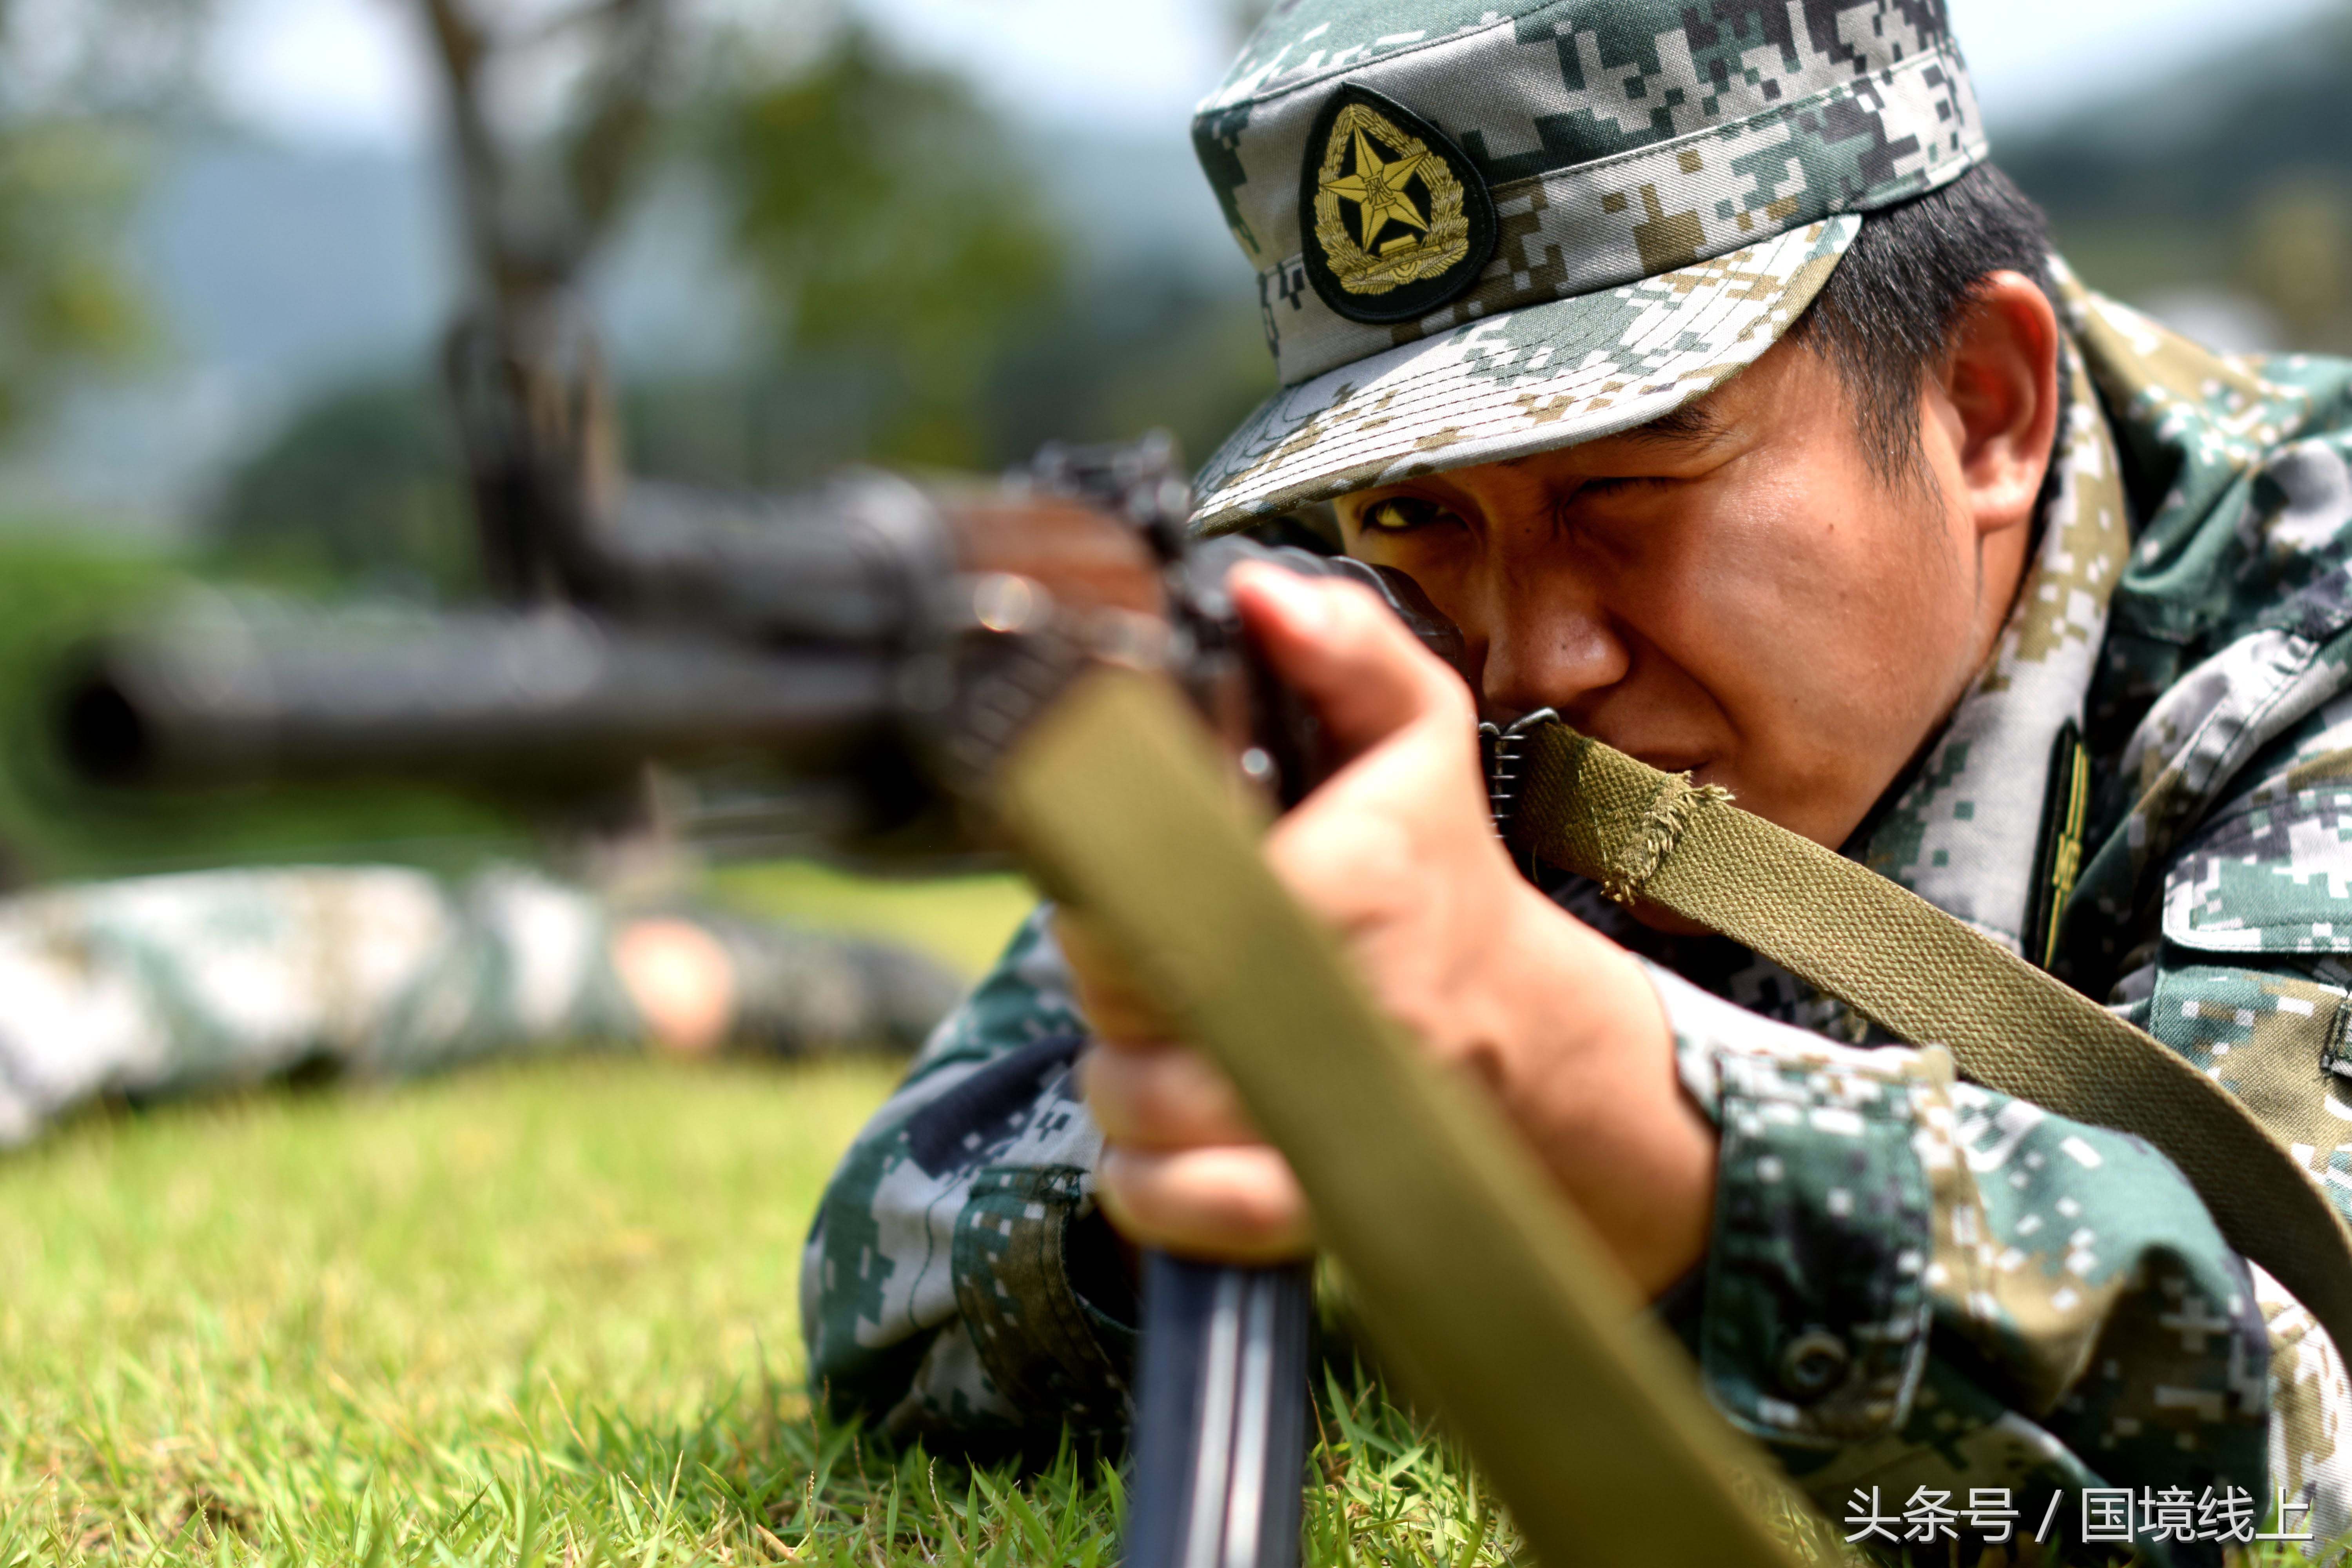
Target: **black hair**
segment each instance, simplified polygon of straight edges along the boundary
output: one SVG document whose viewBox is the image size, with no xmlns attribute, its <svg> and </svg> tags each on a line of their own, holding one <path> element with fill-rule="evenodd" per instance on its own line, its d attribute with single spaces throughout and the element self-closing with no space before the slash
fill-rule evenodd
<svg viewBox="0 0 2352 1568">
<path fill-rule="evenodd" d="M 1880 477 L 1894 485 L 1930 483 L 1922 463 L 1916 409 L 1922 380 L 1941 368 L 1951 335 L 1989 273 L 2010 269 L 2030 278 L 2057 305 L 2049 266 L 2051 242 L 2047 218 L 2039 207 L 1994 165 L 1982 163 L 1930 194 L 1866 215 L 1855 241 L 1787 338 L 1806 344 L 1838 369 L 1851 399 L 1866 457 Z M 2058 434 L 2063 440 L 2068 387 L 2061 373 Z"/>
</svg>

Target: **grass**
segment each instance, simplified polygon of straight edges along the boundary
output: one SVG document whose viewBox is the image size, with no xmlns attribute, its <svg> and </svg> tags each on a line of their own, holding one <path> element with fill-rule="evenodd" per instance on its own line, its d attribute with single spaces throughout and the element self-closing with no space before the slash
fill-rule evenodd
<svg viewBox="0 0 2352 1568">
<path fill-rule="evenodd" d="M 457 1564 L 1091 1563 L 1114 1562 L 1122 1497 L 1115 1471 L 1069 1455 L 1034 1473 L 964 1467 L 916 1450 L 887 1455 L 853 1430 L 819 1428 L 803 1396 L 796 1300 L 799 1247 L 825 1175 L 896 1070 L 877 1062 L 689 1064 L 592 1056 L 511 1064 L 389 1090 L 285 1092 L 82 1118 L 0 1170 L 0 1564 Z M 1504 1558 L 1515 1541 L 1469 1473 L 1421 1423 L 1361 1386 L 1330 1390 L 1307 1528 L 1310 1560 L 1466 1567 Z M 764 911 L 916 938 L 969 969 L 985 962 L 1029 902 L 1010 879 L 869 885 L 809 867 L 724 872 L 720 896 Z"/>
<path fill-rule="evenodd" d="M 0 1428 L 0 1562 L 19 1551 L 43 1562 L 367 1562 L 387 1526 L 400 1539 L 386 1562 L 529 1562 L 525 1513 L 550 1543 L 602 1540 L 635 1561 L 677 1562 L 746 1522 L 715 1513 L 706 1468 L 724 1449 L 769 1452 L 777 1423 L 797 1418 L 794 1289 L 801 1233 L 832 1161 L 887 1087 L 882 1068 L 845 1065 L 790 1073 L 735 1063 L 698 1070 L 619 1059 L 538 1064 L 439 1080 L 388 1096 L 289 1096 L 82 1124 L 0 1172 L 0 1380 L 11 1395 Z"/>
<path fill-rule="evenodd" d="M 1110 1473 L 1068 1457 L 1033 1477 L 877 1452 L 852 1431 L 819 1432 L 801 1392 L 795 1290 L 799 1242 L 829 1166 L 888 1082 L 874 1064 L 688 1066 L 609 1058 L 499 1068 L 379 1095 L 288 1094 L 83 1121 L 0 1171 L 0 1563 L 1097 1563 L 1113 1559 L 1121 1496 Z M 1329 1474 L 1309 1521 L 1315 1561 L 1429 1561 L 1454 1568 L 1496 1558 L 1511 1542 L 1467 1476 L 1408 1417 L 1359 1389 L 1330 1411 Z"/>
<path fill-rule="evenodd" d="M 1016 927 L 1036 904 L 1036 895 L 1023 879 L 1011 874 L 925 880 L 860 878 L 809 861 L 721 868 L 711 878 L 713 897 L 749 913 L 905 941 L 930 952 L 976 979 L 994 962 Z"/>
</svg>

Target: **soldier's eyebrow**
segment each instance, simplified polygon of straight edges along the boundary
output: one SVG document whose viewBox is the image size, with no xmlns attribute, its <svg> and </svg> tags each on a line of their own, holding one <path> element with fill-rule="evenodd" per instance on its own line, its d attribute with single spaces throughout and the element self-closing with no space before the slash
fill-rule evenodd
<svg viewBox="0 0 2352 1568">
<path fill-rule="evenodd" d="M 1723 435 L 1725 424 L 1704 402 L 1686 403 L 1645 424 L 1622 433 L 1620 438 L 1649 444 L 1703 445 Z"/>
<path fill-rule="evenodd" d="M 1601 441 L 1635 441 L 1644 445 L 1702 447 L 1722 437 L 1729 428 L 1724 420 L 1702 403 L 1685 404 L 1639 426 L 1597 439 Z M 1540 451 L 1500 461 L 1498 468 L 1514 470 L 1550 455 Z"/>
<path fill-rule="evenodd" d="M 1654 447 L 1705 447 L 1722 437 L 1729 430 L 1727 423 L 1702 401 L 1682 405 L 1641 426 L 1597 438 L 1597 442 L 1629 441 Z M 1511 469 L 1547 455 L 1539 452 L 1504 461 L 1500 466 Z"/>
</svg>

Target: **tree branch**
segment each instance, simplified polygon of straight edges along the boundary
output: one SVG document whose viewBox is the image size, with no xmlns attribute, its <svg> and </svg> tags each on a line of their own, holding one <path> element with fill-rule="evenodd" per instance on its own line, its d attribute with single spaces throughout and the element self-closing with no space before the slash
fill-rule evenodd
<svg viewBox="0 0 2352 1568">
<path fill-rule="evenodd" d="M 488 31 L 459 0 L 419 0 L 442 67 L 467 242 L 483 282 L 501 296 L 513 286 L 515 267 L 505 230 L 507 162 L 491 129 L 483 100 L 481 76 L 491 47 Z"/>
<path fill-rule="evenodd" d="M 566 158 L 580 232 L 577 237 L 583 251 L 593 247 L 610 226 L 656 122 L 655 100 L 667 61 L 672 32 L 672 11 L 667 0 L 597 0 L 583 10 L 602 13 L 609 30 L 605 49 L 606 66 L 598 97 L 575 134 Z"/>
<path fill-rule="evenodd" d="M 580 4 L 545 17 L 530 28 L 508 36 L 501 42 L 519 47 L 535 47 L 605 20 L 632 7 L 633 0 L 584 0 Z"/>
</svg>

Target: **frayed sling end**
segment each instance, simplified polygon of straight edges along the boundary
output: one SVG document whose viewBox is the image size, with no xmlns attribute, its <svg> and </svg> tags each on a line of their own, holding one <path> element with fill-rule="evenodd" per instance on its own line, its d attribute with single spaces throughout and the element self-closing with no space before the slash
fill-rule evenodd
<svg viewBox="0 0 2352 1568">
<path fill-rule="evenodd" d="M 1696 812 L 1710 805 L 1732 801 L 1732 792 L 1718 785 L 1695 786 L 1686 773 L 1666 775 L 1643 814 L 1643 819 L 1600 884 L 1605 895 L 1622 905 L 1631 906 L 1641 899 L 1643 889 L 1674 851 Z"/>
</svg>

